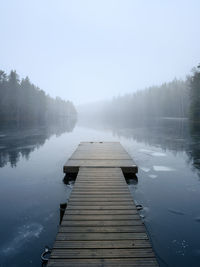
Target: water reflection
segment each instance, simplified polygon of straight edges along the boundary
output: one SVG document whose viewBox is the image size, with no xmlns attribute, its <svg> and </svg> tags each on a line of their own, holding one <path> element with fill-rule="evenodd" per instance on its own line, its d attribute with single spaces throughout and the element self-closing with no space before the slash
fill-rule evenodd
<svg viewBox="0 0 200 267">
<path fill-rule="evenodd" d="M 190 141 L 189 146 L 187 151 L 188 157 L 189 155 L 189 160 L 194 168 L 194 169 L 198 171 L 199 178 L 200 176 L 200 124 L 193 124 L 191 125 L 190 126 Z"/>
<path fill-rule="evenodd" d="M 175 155 L 180 152 L 185 152 L 188 157 L 188 162 L 193 166 L 194 170 L 198 172 L 199 178 L 200 176 L 200 124 L 195 124 L 191 125 L 188 120 L 184 119 L 175 119 L 165 118 L 163 119 L 157 119 L 157 120 L 140 123 L 135 124 L 133 128 L 122 128 L 118 125 L 107 125 L 106 128 L 111 130 L 114 136 L 119 137 L 124 137 L 130 140 L 135 140 L 140 143 L 144 143 L 146 145 L 154 146 L 162 149 L 162 152 L 141 149 L 141 152 L 150 156 L 154 156 L 165 157 L 165 151 L 171 151 Z M 144 171 L 148 172 L 148 170 L 143 168 Z"/>
<path fill-rule="evenodd" d="M 118 124 L 112 125 L 111 124 L 102 126 L 102 125 L 93 124 L 90 128 L 105 129 L 112 131 L 113 136 L 120 138 L 121 137 L 131 140 L 135 140 L 144 144 L 154 146 L 162 149 L 163 152 L 159 152 L 147 150 L 142 152 L 150 156 L 165 156 L 164 152 L 168 150 L 176 154 L 180 152 L 185 152 L 188 156 L 188 163 L 191 163 L 195 171 L 197 171 L 200 177 L 200 125 L 190 125 L 187 119 L 174 119 L 166 118 L 164 119 L 160 119 L 134 124 L 134 127 L 130 128 L 122 127 Z M 31 152 L 43 145 L 47 139 L 48 139 L 53 135 L 59 136 L 63 133 L 68 132 L 72 132 L 76 124 L 76 118 L 65 121 L 59 121 L 55 124 L 51 125 L 32 127 L 11 127 L 7 125 L 0 126 L 0 167 L 5 167 L 9 162 L 11 167 L 15 167 L 20 159 L 20 157 L 28 159 Z"/>
<path fill-rule="evenodd" d="M 40 257 L 45 245 L 52 246 L 58 229 L 59 221 L 59 205 L 68 200 L 73 187 L 73 177 L 69 176 L 65 177 L 63 185 L 62 166 L 77 146 L 80 141 L 96 140 L 107 141 L 119 141 L 135 160 L 139 168 L 138 177 L 126 177 L 129 188 L 134 197 L 135 202 L 138 207 L 142 208 L 139 212 L 144 221 L 152 241 L 161 266 L 195 266 L 199 260 L 199 239 L 197 234 L 199 230 L 200 216 L 198 205 L 200 198 L 200 188 L 196 173 L 200 173 L 199 164 L 199 146 L 200 140 L 198 127 L 191 127 L 186 120 L 174 120 L 167 119 L 143 124 L 138 124 L 129 129 L 114 125 L 97 125 L 98 130 L 94 129 L 94 124 L 90 127 L 76 127 L 72 134 L 67 132 L 72 131 L 75 123 L 45 127 L 25 128 L 0 128 L 1 166 L 8 166 L 0 169 L 1 184 L 0 189 L 0 200 L 1 227 L 0 266 L 30 266 L 40 266 Z M 61 137 L 50 139 L 53 134 Z M 30 159 L 22 161 L 22 156 Z M 17 166 L 14 170 L 9 165 Z M 37 153 L 31 153 L 37 149 Z M 51 140 L 45 143 L 48 138 Z M 195 171 L 191 169 L 192 165 Z"/>
<path fill-rule="evenodd" d="M 30 127 L 24 126 L 19 126 L 1 125 L 0 130 L 0 168 L 6 166 L 9 162 L 11 167 L 16 167 L 18 162 L 21 157 L 28 159 L 31 152 L 43 145 L 47 139 L 48 139 L 53 135 L 59 136 L 63 133 L 68 132 L 72 132 L 75 126 L 76 122 L 76 118 L 69 118 L 71 119 L 56 121 L 58 122 L 53 124 L 42 126 L 34 126 Z"/>
<path fill-rule="evenodd" d="M 187 146 L 187 143 L 190 139 L 190 133 L 189 128 L 188 121 L 183 119 L 169 119 L 159 119 L 151 121 L 144 123 L 138 123 L 132 128 L 126 128 L 112 127 L 112 131 L 114 135 L 118 136 L 122 136 L 128 139 L 132 139 L 149 145 L 160 147 L 163 151 L 168 150 L 176 152 L 185 151 Z"/>
</svg>

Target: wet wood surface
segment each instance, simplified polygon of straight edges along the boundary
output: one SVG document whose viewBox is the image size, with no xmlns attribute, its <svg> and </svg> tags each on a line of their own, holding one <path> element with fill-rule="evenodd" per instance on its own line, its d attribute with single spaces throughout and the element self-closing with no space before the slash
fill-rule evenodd
<svg viewBox="0 0 200 267">
<path fill-rule="evenodd" d="M 65 164 L 63 168 L 65 173 L 70 173 L 77 172 L 80 167 L 105 167 L 109 168 L 112 167 L 117 167 L 122 168 L 124 172 L 131 173 L 137 173 L 138 169 L 136 165 L 132 159 L 119 142 L 81 142 L 76 150 Z"/>
<path fill-rule="evenodd" d="M 50 258 L 47 267 L 70 266 L 142 266 L 150 267 L 158 266 L 156 258 L 147 234 L 146 229 L 140 217 L 124 177 L 122 170 L 118 163 L 120 161 L 126 161 L 125 165 L 129 163 L 134 164 L 132 160 L 119 143 L 85 143 L 72 155 L 73 160 L 79 161 L 79 171 L 62 220 Z M 93 156 L 102 160 L 112 160 L 115 167 L 111 166 L 107 167 L 105 163 L 100 167 L 88 167 L 88 163 L 84 158 L 88 159 Z M 92 148 L 92 144 L 99 149 Z M 86 167 L 81 165 L 87 163 Z M 120 153 L 123 155 L 120 160 Z"/>
</svg>

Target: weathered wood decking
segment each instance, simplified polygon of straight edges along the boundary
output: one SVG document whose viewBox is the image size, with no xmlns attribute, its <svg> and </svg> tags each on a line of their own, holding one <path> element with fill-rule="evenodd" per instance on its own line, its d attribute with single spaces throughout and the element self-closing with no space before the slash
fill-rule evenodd
<svg viewBox="0 0 200 267">
<path fill-rule="evenodd" d="M 47 267 L 57 266 L 55 267 L 72 266 L 76 267 L 81 266 L 142 266 L 158 266 L 156 259 L 147 235 L 145 227 L 139 215 L 125 180 L 121 168 L 125 168 L 124 170 L 130 172 L 131 170 L 135 173 L 138 169 L 128 154 L 119 143 L 81 143 L 70 159 L 64 167 L 64 171 L 75 172 L 74 168 L 78 168 L 78 175 L 65 212 Z"/>
<path fill-rule="evenodd" d="M 128 154 L 124 149 L 119 142 L 81 142 L 77 149 L 66 163 L 63 169 L 65 173 L 73 173 L 73 172 L 77 173 L 80 167 L 104 167 L 108 168 L 117 167 L 121 168 L 125 173 L 137 173 L 138 169 L 136 165 Z"/>
</svg>

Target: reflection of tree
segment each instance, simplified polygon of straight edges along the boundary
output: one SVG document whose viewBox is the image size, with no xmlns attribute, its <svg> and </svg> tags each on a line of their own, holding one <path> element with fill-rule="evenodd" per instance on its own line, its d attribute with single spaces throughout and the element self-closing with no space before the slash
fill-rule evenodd
<svg viewBox="0 0 200 267">
<path fill-rule="evenodd" d="M 98 129 L 110 129 L 114 136 L 121 137 L 125 137 L 126 139 L 130 139 L 147 144 L 147 145 L 159 147 L 165 151 L 168 150 L 174 153 L 185 152 L 188 156 L 189 161 L 192 165 L 197 170 L 200 176 L 200 124 L 195 124 L 190 125 L 189 121 L 185 119 L 177 119 L 159 119 L 151 121 L 143 121 L 135 123 L 131 129 L 129 125 L 124 126 L 123 124 L 118 123 L 100 125 L 100 123 L 95 125 L 92 122 L 92 127 Z"/>
<path fill-rule="evenodd" d="M 193 166 L 198 172 L 199 177 L 200 175 L 200 124 L 198 123 L 191 123 L 190 126 L 190 133 L 191 138 L 188 149 L 187 153 L 189 157 L 189 159 Z"/>
<path fill-rule="evenodd" d="M 112 131 L 114 135 L 118 136 L 122 136 L 128 139 L 132 139 L 146 144 L 160 147 L 164 150 L 170 150 L 174 152 L 185 151 L 187 146 L 187 142 L 189 139 L 189 134 L 188 121 L 183 119 L 157 119 L 157 120 L 142 122 L 136 124 L 131 128 L 122 128 L 118 126 L 112 126 Z"/>
<path fill-rule="evenodd" d="M 47 139 L 48 139 L 53 135 L 59 136 L 65 132 L 70 132 L 74 129 L 76 122 L 76 117 L 72 117 L 70 118 L 61 120 L 56 123 L 39 127 L 40 126 L 34 127 L 24 127 L 16 128 L 4 125 L 0 130 L 0 167 L 4 167 L 8 163 L 10 163 L 11 167 L 15 167 L 21 157 L 28 159 L 31 152 L 43 145 Z"/>
<path fill-rule="evenodd" d="M 163 119 L 152 122 L 153 121 L 148 121 L 148 123 L 135 125 L 135 127 L 131 129 L 121 129 L 117 127 L 112 128 L 113 134 L 118 136 L 122 136 L 128 139 L 131 139 L 151 145 L 160 147 L 164 150 L 169 150 L 174 153 L 181 152 L 185 152 L 188 156 L 189 161 L 197 172 L 200 177 L 200 124 L 190 124 L 187 120 L 175 119 Z"/>
</svg>

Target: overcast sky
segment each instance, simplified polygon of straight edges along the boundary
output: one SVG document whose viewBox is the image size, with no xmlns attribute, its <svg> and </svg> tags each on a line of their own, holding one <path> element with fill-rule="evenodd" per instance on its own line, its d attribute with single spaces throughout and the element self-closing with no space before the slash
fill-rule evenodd
<svg viewBox="0 0 200 267">
<path fill-rule="evenodd" d="M 27 74 L 33 82 L 52 96 L 59 96 L 73 101 L 77 104 L 109 98 L 115 95 L 120 95 L 153 85 L 158 85 L 175 77 L 183 78 L 190 72 L 191 68 L 197 65 L 200 61 L 200 1 L 168 0 L 114 0 L 93 0 L 89 1 L 83 0 L 78 1 L 74 0 L 0 0 L 0 23 L 1 27 L 0 44 L 0 68 L 7 72 L 14 68 L 24 78 Z"/>
</svg>

